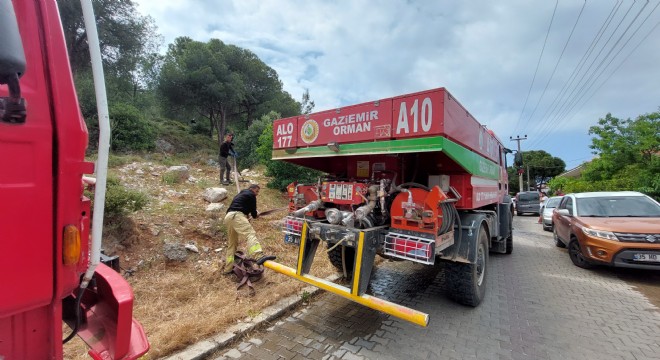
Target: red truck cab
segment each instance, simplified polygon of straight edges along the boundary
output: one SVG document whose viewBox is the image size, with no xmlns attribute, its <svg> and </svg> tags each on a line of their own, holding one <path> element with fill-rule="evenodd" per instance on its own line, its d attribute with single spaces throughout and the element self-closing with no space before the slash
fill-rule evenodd
<svg viewBox="0 0 660 360">
<path fill-rule="evenodd" d="M 94 164 L 84 160 L 89 135 L 80 111 L 71 73 L 57 5 L 54 0 L 0 0 L 0 274 L 0 359 L 61 359 L 63 355 L 64 321 L 90 346 L 89 355 L 96 359 L 134 359 L 147 352 L 149 345 L 141 325 L 132 318 L 133 294 L 129 285 L 122 276 L 103 264 L 98 265 L 90 282 L 81 286 L 81 279 L 93 261 L 90 255 L 90 200 L 83 195 L 83 175 L 94 173 Z"/>
</svg>

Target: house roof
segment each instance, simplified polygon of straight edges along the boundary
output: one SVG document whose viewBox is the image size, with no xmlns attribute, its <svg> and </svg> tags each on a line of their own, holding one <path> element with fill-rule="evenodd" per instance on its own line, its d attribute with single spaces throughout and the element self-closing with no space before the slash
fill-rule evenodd
<svg viewBox="0 0 660 360">
<path fill-rule="evenodd" d="M 585 167 L 586 162 L 561 174 L 557 175 L 557 177 L 576 178 L 580 176 Z"/>
</svg>

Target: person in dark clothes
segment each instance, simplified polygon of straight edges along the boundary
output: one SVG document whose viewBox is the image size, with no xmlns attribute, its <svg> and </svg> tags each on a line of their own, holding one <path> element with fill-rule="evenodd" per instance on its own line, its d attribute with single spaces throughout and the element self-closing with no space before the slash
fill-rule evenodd
<svg viewBox="0 0 660 360">
<path fill-rule="evenodd" d="M 253 258 L 258 254 L 262 254 L 262 248 L 256 236 L 256 232 L 248 220 L 248 215 L 255 219 L 258 217 L 256 197 L 259 193 L 260 189 L 259 185 L 253 184 L 249 186 L 249 188 L 241 191 L 234 197 L 225 217 L 224 222 L 228 232 L 228 247 L 226 255 L 225 265 L 223 270 L 224 274 L 233 272 L 234 257 L 238 244 L 238 236 L 241 235 L 247 238 L 247 245 L 248 249 L 247 254 L 247 258 Z"/>
<path fill-rule="evenodd" d="M 230 162 L 228 158 L 230 156 L 236 156 L 232 145 L 234 145 L 232 141 L 234 136 L 233 133 L 228 133 L 225 137 L 224 141 L 220 147 L 220 155 L 219 159 L 220 167 L 220 182 L 224 185 L 231 183 L 230 177 L 231 169 Z"/>
</svg>

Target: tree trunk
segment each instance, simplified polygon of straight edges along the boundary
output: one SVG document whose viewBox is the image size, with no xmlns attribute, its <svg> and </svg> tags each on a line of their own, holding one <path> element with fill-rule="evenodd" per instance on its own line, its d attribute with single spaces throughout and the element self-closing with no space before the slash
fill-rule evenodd
<svg viewBox="0 0 660 360">
<path fill-rule="evenodd" d="M 227 112 L 225 107 L 224 105 L 220 107 L 219 111 L 220 115 L 219 124 L 219 133 L 218 133 L 221 143 L 224 139 L 224 135 L 226 131 L 227 126 L 226 125 L 227 120 L 226 118 Z"/>
<path fill-rule="evenodd" d="M 253 121 L 252 116 L 253 118 L 253 113 L 252 108 L 249 103 L 246 104 L 247 112 L 247 127 L 248 129 L 251 125 Z"/>
<path fill-rule="evenodd" d="M 209 138 L 212 139 L 213 137 L 213 132 L 214 128 L 216 125 L 214 119 L 213 109 L 211 109 L 209 113 L 209 120 L 210 124 L 209 129 Z"/>
</svg>

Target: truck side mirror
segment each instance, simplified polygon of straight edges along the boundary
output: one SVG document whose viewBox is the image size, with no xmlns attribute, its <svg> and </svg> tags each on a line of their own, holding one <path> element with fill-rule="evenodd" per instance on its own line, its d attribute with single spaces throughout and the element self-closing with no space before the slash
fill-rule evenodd
<svg viewBox="0 0 660 360">
<path fill-rule="evenodd" d="M 9 98 L 0 98 L 0 121 L 12 123 L 24 123 L 26 114 L 25 101 L 21 97 L 19 78 L 24 74 L 26 66 L 26 61 L 13 4 L 11 0 L 0 0 L 0 85 L 7 84 L 9 89 Z"/>
<path fill-rule="evenodd" d="M 559 215 L 567 216 L 571 216 L 571 215 L 568 209 L 559 209 L 557 210 L 556 210 Z"/>
<path fill-rule="evenodd" d="M 23 48 L 15 14 L 11 0 L 0 0 L 0 84 L 7 84 L 10 79 L 15 76 L 20 77 L 25 71 L 26 62 Z"/>
</svg>

